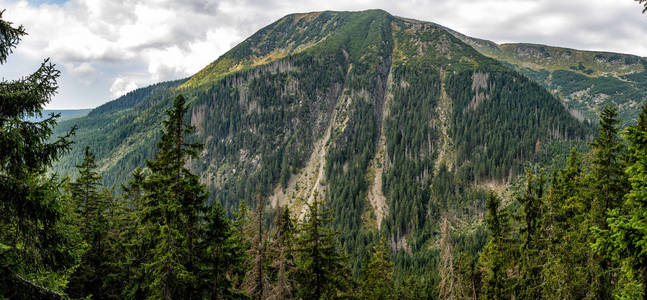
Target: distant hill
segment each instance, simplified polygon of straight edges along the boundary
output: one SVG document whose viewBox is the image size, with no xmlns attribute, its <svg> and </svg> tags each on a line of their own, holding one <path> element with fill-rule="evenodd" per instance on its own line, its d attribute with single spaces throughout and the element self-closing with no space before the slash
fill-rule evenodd
<svg viewBox="0 0 647 300">
<path fill-rule="evenodd" d="M 38 121 L 42 120 L 46 118 L 51 114 L 60 114 L 59 121 L 86 116 L 93 109 L 62 109 L 58 110 L 42 110 L 42 117 L 31 117 L 26 119 L 29 121 Z"/>
<path fill-rule="evenodd" d="M 626 124 L 634 122 L 642 106 L 647 100 L 647 58 L 627 54 L 593 51 L 586 51 L 535 44 L 516 43 L 499 45 L 490 41 L 469 37 L 449 29 L 455 36 L 473 47 L 485 56 L 491 57 L 503 62 L 542 85 L 564 102 L 576 117 L 595 120 L 603 107 L 609 104 L 618 105 L 620 116 Z"/>
</svg>

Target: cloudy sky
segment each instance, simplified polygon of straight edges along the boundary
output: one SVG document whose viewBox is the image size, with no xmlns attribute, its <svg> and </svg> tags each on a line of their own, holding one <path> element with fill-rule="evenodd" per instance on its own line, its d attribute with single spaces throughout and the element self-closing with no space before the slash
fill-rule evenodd
<svg viewBox="0 0 647 300">
<path fill-rule="evenodd" d="M 498 42 L 528 42 L 590 50 L 599 50 L 628 53 L 647 56 L 647 15 L 642 15 L 639 3 L 629 0 L 366 0 L 162 0 L 0 0 L 0 10 L 5 8 L 4 19 L 25 26 L 29 33 L 4 65 L 0 67 L 0 78 L 13 79 L 34 71 L 46 56 L 51 58 L 62 72 L 59 92 L 47 107 L 51 109 L 95 107 L 134 89 L 157 82 L 190 76 L 251 34 L 264 26 L 289 13 L 328 10 L 360 10 L 372 8 L 381 8 L 395 15 L 439 23 L 468 35 Z"/>
</svg>

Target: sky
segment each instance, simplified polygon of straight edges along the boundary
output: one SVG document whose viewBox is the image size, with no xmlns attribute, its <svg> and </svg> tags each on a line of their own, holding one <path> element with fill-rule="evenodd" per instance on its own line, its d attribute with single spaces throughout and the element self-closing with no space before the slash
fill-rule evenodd
<svg viewBox="0 0 647 300">
<path fill-rule="evenodd" d="M 11 23 L 24 25 L 28 33 L 4 65 L 0 66 L 0 78 L 11 80 L 27 75 L 36 70 L 45 57 L 50 57 L 61 71 L 58 93 L 45 108 L 54 109 L 92 108 L 114 99 L 129 91 L 158 82 L 189 77 L 261 28 L 290 13 L 329 10 L 346 10 L 383 9 L 394 15 L 438 23 L 470 36 L 486 39 L 499 43 L 514 42 L 527 42 L 579 49 L 618 52 L 647 56 L 647 15 L 641 14 L 641 6 L 632 0 L 355 0 L 207 0 L 0 0 L 0 10 L 6 9 L 3 18 Z"/>
</svg>

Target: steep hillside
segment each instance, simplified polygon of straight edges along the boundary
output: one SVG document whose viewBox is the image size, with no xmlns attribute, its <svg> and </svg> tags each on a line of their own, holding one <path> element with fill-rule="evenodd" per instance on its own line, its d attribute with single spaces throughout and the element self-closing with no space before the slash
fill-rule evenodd
<svg viewBox="0 0 647 300">
<path fill-rule="evenodd" d="M 502 186 L 516 178 L 526 164 L 545 161 L 556 153 L 564 153 L 568 146 L 590 138 L 591 129 L 571 116 L 561 103 L 543 88 L 509 67 L 481 54 L 439 25 L 396 17 L 379 10 L 357 12 L 326 12 L 289 15 L 262 29 L 189 79 L 161 84 L 138 90 L 96 109 L 86 117 L 60 123 L 62 130 L 78 123 L 79 128 L 74 151 L 54 167 L 59 172 L 71 172 L 86 144 L 93 148 L 107 184 L 124 184 L 132 170 L 152 156 L 163 112 L 175 95 L 182 93 L 189 101 L 192 111 L 185 117 L 198 129 L 194 139 L 206 145 L 198 160 L 190 164 L 209 188 L 211 200 L 221 202 L 231 213 L 242 202 L 251 203 L 258 192 L 272 199 L 272 206 L 287 204 L 296 217 L 303 216 L 305 202 L 322 196 L 335 217 L 334 224 L 341 234 L 342 243 L 350 253 L 361 253 L 380 231 L 386 234 L 393 249 L 400 250 L 397 261 L 400 268 L 413 264 L 420 266 L 417 271 L 433 268 L 439 217 L 450 215 L 466 228 L 458 238 L 475 248 L 481 247 L 485 237 L 479 223 L 485 197 L 484 186 Z"/>
<path fill-rule="evenodd" d="M 546 88 L 568 105 L 573 115 L 580 119 L 597 120 L 597 116 L 603 107 L 609 104 L 615 104 L 619 106 L 620 117 L 628 123 L 635 122 L 639 111 L 647 99 L 647 58 L 627 54 L 587 51 L 533 44 L 503 44 L 499 45 L 490 41 L 469 37 L 457 32 L 449 30 L 457 37 L 484 55 L 502 61 Z"/>
</svg>

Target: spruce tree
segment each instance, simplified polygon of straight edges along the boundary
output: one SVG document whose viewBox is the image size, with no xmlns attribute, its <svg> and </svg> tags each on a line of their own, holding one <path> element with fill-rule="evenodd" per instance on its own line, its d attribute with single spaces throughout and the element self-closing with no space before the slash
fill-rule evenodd
<svg viewBox="0 0 647 300">
<path fill-rule="evenodd" d="M 102 185 L 99 181 L 102 179 L 98 172 L 94 154 L 90 151 L 90 147 L 86 146 L 82 163 L 76 166 L 79 176 L 76 181 L 71 184 L 72 197 L 75 202 L 75 208 L 77 213 L 83 224 L 81 230 L 83 237 L 87 240 L 91 240 L 96 232 L 92 232 L 98 224 L 91 222 L 96 222 L 98 217 L 102 215 L 102 211 L 106 201 L 100 197 L 100 192 Z"/>
<path fill-rule="evenodd" d="M 145 162 L 151 174 L 142 182 L 144 193 L 140 215 L 140 223 L 146 236 L 142 239 L 152 241 L 151 255 L 147 256 L 144 264 L 145 286 L 149 298 L 173 299 L 178 297 L 187 298 L 198 298 L 200 293 L 196 288 L 198 284 L 198 271 L 196 263 L 197 252 L 196 245 L 199 240 L 200 215 L 207 195 L 204 187 L 196 176 L 186 166 L 189 158 L 197 158 L 197 151 L 201 148 L 201 144 L 188 142 L 185 137 L 192 133 L 194 128 L 183 121 L 187 110 L 184 97 L 179 95 L 175 100 L 171 109 L 167 111 L 168 119 L 164 120 L 161 139 L 158 144 L 158 152 L 153 160 Z"/>
<path fill-rule="evenodd" d="M 521 298 L 528 299 L 537 299 L 541 297 L 542 275 L 542 268 L 545 262 L 543 252 L 544 248 L 542 219 L 544 207 L 542 201 L 544 185 L 543 174 L 537 178 L 528 171 L 527 177 L 526 190 L 523 196 L 518 200 L 522 204 L 523 212 L 521 235 L 521 247 L 520 252 L 521 256 L 520 267 L 520 278 L 517 288 L 517 293 Z"/>
<path fill-rule="evenodd" d="M 591 217 L 592 225 L 605 229 L 607 225 L 606 222 L 606 214 L 608 210 L 616 208 L 620 204 L 623 197 L 629 187 L 626 174 L 624 173 L 626 157 L 626 149 L 624 144 L 619 135 L 619 122 L 617 108 L 613 106 L 606 106 L 600 114 L 599 130 L 599 134 L 591 144 L 593 148 L 592 175 L 596 179 L 593 187 L 595 190 L 591 205 Z"/>
<path fill-rule="evenodd" d="M 236 288 L 245 274 L 246 251 L 245 238 L 240 233 L 238 226 L 242 218 L 247 218 L 245 208 L 243 208 L 236 223 L 232 225 L 228 219 L 225 211 L 219 202 L 215 202 L 208 210 L 203 231 L 204 233 L 198 248 L 201 250 L 200 256 L 199 290 L 201 290 L 203 298 L 210 299 L 245 299 L 245 294 Z"/>
<path fill-rule="evenodd" d="M 501 209 L 501 200 L 497 194 L 493 191 L 489 191 L 487 197 L 486 205 L 488 213 L 485 221 L 490 237 L 482 252 L 479 263 L 482 274 L 482 293 L 483 299 L 511 299 L 513 285 L 512 281 L 507 275 L 510 263 L 514 261 L 514 252 L 512 248 L 514 246 L 511 242 L 509 216 L 505 209 Z"/>
<path fill-rule="evenodd" d="M 144 183 L 146 176 L 142 169 L 136 168 L 132 174 L 132 178 L 127 185 L 122 185 L 124 208 L 122 217 L 124 226 L 120 232 L 119 237 L 123 242 L 122 246 L 124 254 L 121 258 L 117 272 L 109 275 L 124 279 L 124 288 L 122 294 L 124 298 L 139 299 L 145 298 L 145 281 L 143 264 L 146 259 L 149 252 L 153 245 L 154 236 L 142 234 L 145 220 L 142 219 L 143 207 L 143 199 L 145 194 Z"/>
<path fill-rule="evenodd" d="M 373 252 L 369 260 L 366 268 L 364 281 L 361 284 L 361 294 L 364 299 L 371 299 L 382 300 L 391 299 L 395 296 L 394 291 L 394 284 L 393 280 L 394 272 L 393 262 L 391 260 L 389 247 L 385 236 L 382 236 L 375 244 L 373 247 Z"/>
<path fill-rule="evenodd" d="M 55 160 L 70 149 L 70 136 L 74 133 L 74 128 L 65 136 L 53 139 L 51 137 L 58 115 L 51 115 L 40 121 L 27 121 L 29 117 L 42 117 L 42 110 L 56 92 L 59 72 L 47 58 L 33 74 L 14 81 L 0 80 L 0 192 L 0 258 L 0 297 L 19 298 L 60 298 L 70 272 L 78 263 L 84 248 L 79 236 L 75 221 L 71 215 L 69 198 L 62 193 L 60 180 L 55 176 L 47 176 L 44 171 Z M 0 64 L 4 64 L 8 56 L 26 33 L 23 26 L 16 27 L 3 19 L 4 10 L 0 10 Z"/>
<path fill-rule="evenodd" d="M 618 207 L 629 188 L 629 183 L 624 170 L 626 166 L 626 151 L 625 146 L 619 135 L 619 121 L 617 117 L 617 108 L 607 105 L 600 114 L 599 134 L 592 143 L 593 151 L 591 192 L 590 196 L 591 202 L 591 210 L 588 222 L 593 231 L 598 230 L 608 230 L 607 220 L 607 212 Z M 590 296 L 596 298 L 610 298 L 613 289 L 612 285 L 614 281 L 619 265 L 613 263 L 608 257 L 601 255 L 592 255 L 589 265 L 590 275 Z M 595 242 L 594 234 L 590 234 L 590 245 Z"/>
<path fill-rule="evenodd" d="M 66 290 L 69 295 L 76 298 L 91 296 L 97 299 L 103 299 L 105 292 L 102 288 L 103 280 L 107 274 L 104 265 L 106 259 L 104 251 L 107 245 L 105 244 L 109 228 L 108 220 L 105 215 L 108 203 L 112 197 L 107 191 L 101 192 L 102 186 L 100 182 L 101 178 L 98 174 L 94 154 L 90 151 L 89 146 L 86 146 L 82 163 L 76 166 L 80 176 L 71 185 L 72 196 L 77 217 L 81 222 L 81 235 L 90 248 L 83 256 L 80 266 L 75 271 Z"/>
<path fill-rule="evenodd" d="M 348 283 L 350 279 L 350 272 L 346 264 L 346 259 L 336 238 L 336 234 L 329 226 L 331 220 L 329 211 L 321 211 L 321 204 L 315 193 L 314 201 L 308 204 L 308 214 L 300 229 L 296 242 L 297 248 L 297 266 L 293 276 L 297 284 L 297 296 L 303 299 L 332 299 L 348 291 Z"/>
<path fill-rule="evenodd" d="M 647 298 L 647 105 L 645 105 L 639 117 L 638 124 L 627 129 L 624 134 L 628 141 L 632 164 L 626 170 L 632 188 L 626 195 L 621 206 L 612 210 L 607 220 L 609 230 L 599 230 L 595 247 L 598 252 L 607 256 L 617 263 L 622 265 L 622 277 L 616 292 L 618 298 Z"/>
<path fill-rule="evenodd" d="M 583 299 L 589 291 L 588 275 L 589 271 L 587 266 L 591 253 L 591 249 L 588 245 L 589 241 L 589 230 L 586 220 L 586 215 L 588 211 L 583 195 L 583 191 L 587 185 L 584 177 L 581 158 L 574 148 L 572 149 L 565 168 L 559 171 L 554 178 L 546 196 L 546 211 L 543 222 L 547 238 L 546 255 L 548 259 L 542 270 L 542 275 L 544 279 L 542 290 L 543 295 L 551 295 L 560 299 Z"/>
</svg>

